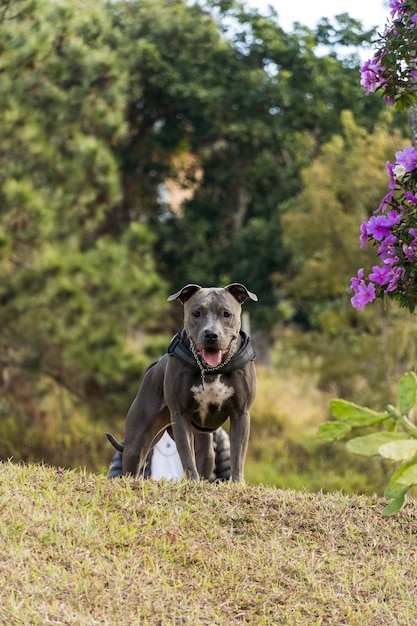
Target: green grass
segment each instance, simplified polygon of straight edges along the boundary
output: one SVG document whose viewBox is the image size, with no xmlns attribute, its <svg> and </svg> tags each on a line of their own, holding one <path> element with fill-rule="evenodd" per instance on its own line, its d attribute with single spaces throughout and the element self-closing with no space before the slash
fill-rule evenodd
<svg viewBox="0 0 417 626">
<path fill-rule="evenodd" d="M 268 487 L 225 484 L 152 482 L 122 479 L 113 481 L 101 476 L 43 466 L 0 464 L 1 479 L 0 494 L 1 519 L 0 532 L 2 586 L 0 593 L 0 623 L 9 625 L 149 626 L 261 624 L 298 625 L 409 625 L 417 623 L 416 550 L 417 519 L 413 501 L 397 517 L 384 519 L 379 516 L 384 503 L 379 498 L 287 491 Z"/>
</svg>

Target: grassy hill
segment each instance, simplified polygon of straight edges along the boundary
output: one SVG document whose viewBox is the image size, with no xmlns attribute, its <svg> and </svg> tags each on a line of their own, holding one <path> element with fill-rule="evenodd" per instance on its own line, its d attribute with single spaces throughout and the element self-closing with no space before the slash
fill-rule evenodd
<svg viewBox="0 0 417 626">
<path fill-rule="evenodd" d="M 411 500 L 402 514 L 385 520 L 379 516 L 384 503 L 377 498 L 288 491 L 267 487 L 121 480 L 111 481 L 102 476 L 41 466 L 0 463 L 1 559 L 0 624 L 15 625 L 135 626 L 224 625 L 244 624 L 263 625 L 409 625 L 417 623 L 416 562 L 417 513 Z"/>
</svg>

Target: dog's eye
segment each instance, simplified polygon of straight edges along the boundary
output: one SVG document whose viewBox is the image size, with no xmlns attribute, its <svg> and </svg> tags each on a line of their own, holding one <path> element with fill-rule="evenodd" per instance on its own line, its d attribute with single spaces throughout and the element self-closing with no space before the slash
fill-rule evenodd
<svg viewBox="0 0 417 626">
<path fill-rule="evenodd" d="M 200 317 L 200 311 L 196 310 L 197 311 L 193 311 L 192 314 L 193 316 L 197 318 Z"/>
<path fill-rule="evenodd" d="M 227 318 L 231 317 L 231 313 L 228 311 L 224 311 L 223 315 L 224 315 L 225 318 Z"/>
</svg>

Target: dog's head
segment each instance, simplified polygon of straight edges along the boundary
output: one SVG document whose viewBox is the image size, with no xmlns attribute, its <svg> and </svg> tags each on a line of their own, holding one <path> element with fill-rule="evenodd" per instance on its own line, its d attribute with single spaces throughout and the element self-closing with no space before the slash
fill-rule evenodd
<svg viewBox="0 0 417 626">
<path fill-rule="evenodd" d="M 217 367 L 234 353 L 239 346 L 237 341 L 241 324 L 241 306 L 246 299 L 257 301 L 257 296 L 240 283 L 233 283 L 223 288 L 204 288 L 196 284 L 189 284 L 168 297 L 168 301 L 179 299 L 184 305 L 184 328 L 198 355 L 210 367 Z"/>
</svg>

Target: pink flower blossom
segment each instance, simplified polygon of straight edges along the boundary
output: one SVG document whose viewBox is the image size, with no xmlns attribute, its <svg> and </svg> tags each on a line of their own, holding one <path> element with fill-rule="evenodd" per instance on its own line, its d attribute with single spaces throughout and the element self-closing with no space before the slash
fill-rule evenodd
<svg viewBox="0 0 417 626">
<path fill-rule="evenodd" d="M 397 212 L 393 210 L 387 215 L 380 215 L 371 217 L 367 224 L 367 234 L 372 236 L 376 241 L 380 241 L 384 238 L 390 236 L 392 227 L 397 224 L 402 220 L 402 215 L 397 213 Z"/>
<path fill-rule="evenodd" d="M 417 166 L 417 151 L 411 146 L 407 146 L 403 151 L 399 151 L 395 153 L 396 159 L 396 165 L 404 165 L 406 172 L 410 172 L 414 170 Z"/>
<path fill-rule="evenodd" d="M 355 291 L 355 295 L 351 299 L 352 306 L 356 307 L 358 311 L 361 311 L 366 304 L 373 301 L 376 297 L 374 283 L 367 283 L 361 279 L 356 286 Z"/>
<path fill-rule="evenodd" d="M 391 272 L 391 276 L 390 281 L 385 291 L 386 293 L 389 292 L 395 291 L 397 288 L 399 280 L 403 278 L 405 272 L 404 268 L 400 267 L 393 267 Z"/>
<path fill-rule="evenodd" d="M 376 57 L 365 62 L 365 64 L 360 68 L 361 78 L 360 84 L 366 89 L 366 93 L 368 94 L 375 91 L 379 86 L 383 85 L 386 81 L 382 74 L 383 70 L 380 60 Z"/>
<path fill-rule="evenodd" d="M 363 269 L 359 269 L 358 276 L 351 279 L 351 288 L 354 294 L 350 302 L 360 311 L 363 306 L 377 297 L 383 297 L 385 293 L 400 299 L 400 306 L 408 306 L 410 311 L 414 311 L 417 303 L 417 228 L 410 228 L 417 220 L 417 150 L 413 146 L 409 146 L 395 153 L 395 164 L 387 163 L 389 179 L 389 190 L 370 219 L 361 225 L 360 238 L 361 249 L 369 239 L 376 247 L 382 266 L 373 266 L 369 276 L 365 277 Z M 417 71 L 415 60 L 417 33 L 417 18 L 416 3 L 408 0 L 389 0 L 391 20 L 379 36 L 378 46 L 373 58 L 366 62 L 361 69 L 361 83 L 367 94 L 380 89 L 385 102 L 400 106 L 414 106 L 417 102 L 417 92 L 415 88 L 417 80 Z"/>
<path fill-rule="evenodd" d="M 392 17 L 395 17 L 396 14 L 400 15 L 403 11 L 404 9 L 403 4 L 403 0 L 390 0 L 390 4 L 391 14 Z"/>
<path fill-rule="evenodd" d="M 413 203 L 413 204 L 417 204 L 417 194 L 413 194 L 412 192 L 408 191 L 407 190 L 404 194 L 404 198 L 409 201 Z"/>
<path fill-rule="evenodd" d="M 414 262 L 416 259 L 417 246 L 412 243 L 410 244 L 406 244 L 404 243 L 402 247 L 405 256 L 409 262 Z"/>
<path fill-rule="evenodd" d="M 396 181 L 396 177 L 394 171 L 394 167 L 396 166 L 390 163 L 391 162 L 386 162 L 386 166 L 388 170 L 389 179 L 390 179 L 389 185 L 389 189 L 393 191 L 395 187 Z"/>
<path fill-rule="evenodd" d="M 374 266 L 371 273 L 369 275 L 369 279 L 373 282 L 378 284 L 382 286 L 390 282 L 392 274 L 391 268 L 388 266 Z"/>
<path fill-rule="evenodd" d="M 396 262 L 397 258 L 396 253 L 395 245 L 398 239 L 393 235 L 391 234 L 382 241 L 377 251 L 381 258 L 384 263 L 389 263 Z"/>
<path fill-rule="evenodd" d="M 366 223 L 362 223 L 360 228 L 361 232 L 360 239 L 360 248 L 363 249 L 364 249 L 365 245 L 368 240 L 368 236 L 367 223 L 365 222 Z"/>
</svg>

